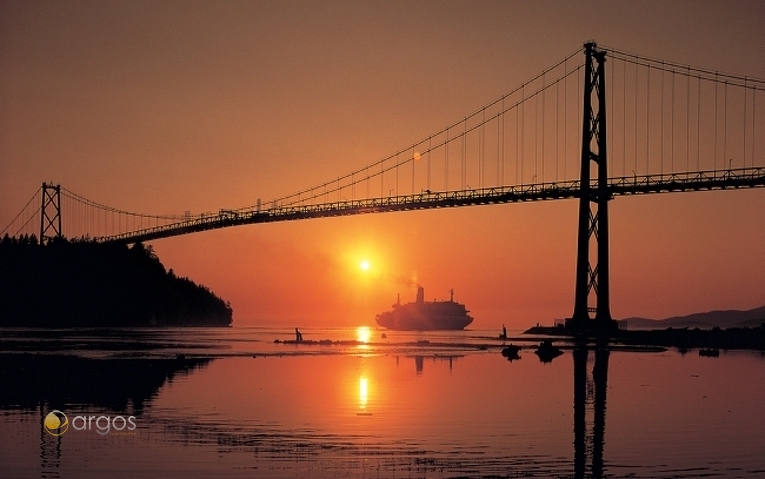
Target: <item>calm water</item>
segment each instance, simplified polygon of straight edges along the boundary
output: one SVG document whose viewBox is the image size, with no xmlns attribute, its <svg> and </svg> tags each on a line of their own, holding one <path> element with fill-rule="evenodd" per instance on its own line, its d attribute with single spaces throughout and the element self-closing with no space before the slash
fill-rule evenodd
<svg viewBox="0 0 765 479">
<path fill-rule="evenodd" d="M 0 477 L 70 478 L 133 477 L 354 477 L 385 478 L 498 477 L 765 478 L 765 357 L 759 353 L 722 351 L 718 358 L 699 357 L 698 352 L 599 350 L 564 345 L 565 354 L 544 365 L 533 352 L 533 342 L 522 342 L 521 360 L 510 362 L 501 356 L 496 332 L 399 333 L 365 329 L 303 330 L 305 340 L 333 339 L 334 344 L 275 344 L 274 339 L 293 339 L 294 329 L 229 328 L 213 329 L 36 332 L 0 329 Z M 70 428 L 58 437 L 45 432 L 43 421 L 53 409 L 66 414 Z"/>
</svg>

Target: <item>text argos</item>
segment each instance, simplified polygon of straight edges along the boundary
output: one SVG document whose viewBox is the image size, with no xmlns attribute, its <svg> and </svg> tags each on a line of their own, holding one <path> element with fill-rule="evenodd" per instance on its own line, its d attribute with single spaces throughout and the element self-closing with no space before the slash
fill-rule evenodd
<svg viewBox="0 0 765 479">
<path fill-rule="evenodd" d="M 115 432 L 122 433 L 135 431 L 137 427 L 136 422 L 136 417 L 132 415 L 128 416 L 118 415 L 113 416 L 107 415 L 79 415 L 75 416 L 69 421 L 64 413 L 57 410 L 50 413 L 46 418 L 44 422 L 45 430 L 50 434 L 56 436 L 62 435 L 70 428 L 77 431 L 94 431 L 100 435 L 105 435 Z"/>
</svg>

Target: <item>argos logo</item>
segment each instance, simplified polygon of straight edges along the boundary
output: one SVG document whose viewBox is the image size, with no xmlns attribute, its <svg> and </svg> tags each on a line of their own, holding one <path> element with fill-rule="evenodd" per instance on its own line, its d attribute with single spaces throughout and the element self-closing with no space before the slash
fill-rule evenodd
<svg viewBox="0 0 765 479">
<path fill-rule="evenodd" d="M 50 434 L 54 436 L 61 436 L 68 430 L 69 424 L 67 416 L 62 412 L 58 410 L 52 410 L 46 417 L 44 421 L 44 429 Z"/>
<path fill-rule="evenodd" d="M 134 434 L 136 427 L 135 416 L 130 416 L 126 417 L 121 415 L 111 416 L 102 415 L 98 416 L 92 415 L 80 415 L 72 417 L 71 424 L 65 413 L 58 410 L 53 410 L 46 417 L 44 421 L 43 426 L 46 432 L 53 436 L 62 436 L 70 427 L 77 431 L 94 431 L 103 436 L 109 434 Z"/>
</svg>

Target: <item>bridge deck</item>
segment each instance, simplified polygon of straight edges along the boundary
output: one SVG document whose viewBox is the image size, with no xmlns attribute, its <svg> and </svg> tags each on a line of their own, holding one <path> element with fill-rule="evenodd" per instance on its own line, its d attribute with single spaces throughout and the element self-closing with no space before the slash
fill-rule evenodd
<svg viewBox="0 0 765 479">
<path fill-rule="evenodd" d="M 102 242 L 122 242 L 129 243 L 142 242 L 209 230 L 248 224 L 362 214 L 503 203 L 544 200 L 576 198 L 580 196 L 580 181 L 575 181 L 554 182 L 463 190 L 438 192 L 425 191 L 418 194 L 338 201 L 304 205 L 299 204 L 279 205 L 264 209 L 221 211 L 220 215 L 195 217 L 184 221 L 96 239 Z M 626 177 L 613 177 L 608 180 L 611 196 L 761 187 L 765 186 L 765 166 L 737 169 L 693 172 L 676 174 L 638 175 Z"/>
</svg>

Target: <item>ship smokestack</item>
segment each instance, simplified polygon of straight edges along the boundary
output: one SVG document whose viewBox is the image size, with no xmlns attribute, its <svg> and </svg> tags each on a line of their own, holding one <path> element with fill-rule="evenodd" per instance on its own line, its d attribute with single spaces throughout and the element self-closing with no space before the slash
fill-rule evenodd
<svg viewBox="0 0 765 479">
<path fill-rule="evenodd" d="M 424 303 L 424 289 L 422 286 L 418 286 L 416 302 L 422 304 L 420 303 Z"/>
</svg>

